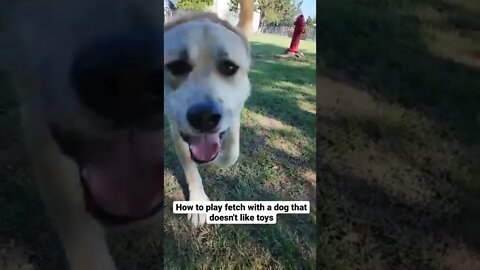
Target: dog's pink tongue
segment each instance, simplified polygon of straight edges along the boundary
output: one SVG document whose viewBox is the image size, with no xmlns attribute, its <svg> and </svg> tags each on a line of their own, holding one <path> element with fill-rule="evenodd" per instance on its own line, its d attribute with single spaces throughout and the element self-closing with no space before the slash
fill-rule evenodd
<svg viewBox="0 0 480 270">
<path fill-rule="evenodd" d="M 200 161 L 207 162 L 213 160 L 217 155 L 219 151 L 220 147 L 220 136 L 218 132 L 214 134 L 206 134 L 198 136 L 192 137 L 189 142 L 190 146 L 191 153 L 194 157 L 196 159 Z"/>
<path fill-rule="evenodd" d="M 121 217 L 140 218 L 149 214 L 154 207 L 163 202 L 163 134 L 160 132 L 152 133 L 132 134 L 123 136 L 113 143 L 95 146 L 95 149 L 87 149 L 88 153 L 91 157 L 86 164 L 86 172 L 85 179 L 90 193 L 98 206 L 110 214 Z"/>
</svg>

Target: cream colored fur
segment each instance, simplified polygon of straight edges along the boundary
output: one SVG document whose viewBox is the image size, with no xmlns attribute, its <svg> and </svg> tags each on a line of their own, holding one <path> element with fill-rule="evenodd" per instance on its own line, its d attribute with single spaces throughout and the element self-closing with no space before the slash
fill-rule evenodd
<svg viewBox="0 0 480 270">
<path fill-rule="evenodd" d="M 168 63 L 177 60 L 181 52 L 186 52 L 194 68 L 187 78 L 177 78 L 173 76 L 165 68 L 164 75 L 165 79 L 164 86 L 165 113 L 170 123 L 172 136 L 177 154 L 185 174 L 189 190 L 189 201 L 208 201 L 209 199 L 204 190 L 201 176 L 198 170 L 198 165 L 190 158 L 189 145 L 180 137 L 180 132 L 185 133 L 193 132 L 186 119 L 186 110 L 195 103 L 207 99 L 211 99 L 221 103 L 225 112 L 220 123 L 220 130 L 228 130 L 222 142 L 222 149 L 220 155 L 211 163 L 223 167 L 231 166 L 236 163 L 240 154 L 240 114 L 243 107 L 250 94 L 251 89 L 248 74 L 251 62 L 250 49 L 246 37 L 247 32 L 241 32 L 249 28 L 244 18 L 239 21 L 243 28 L 236 28 L 212 14 L 206 14 L 202 13 L 180 18 L 166 25 L 164 35 L 164 62 Z M 217 51 L 222 51 L 227 54 L 230 60 L 239 66 L 238 72 L 231 78 L 220 75 L 216 70 L 216 63 L 220 60 Z M 188 217 L 195 226 L 202 226 L 206 221 L 206 215 L 200 214 L 189 214 Z M 243 5 L 249 6 L 250 2 Z"/>
</svg>

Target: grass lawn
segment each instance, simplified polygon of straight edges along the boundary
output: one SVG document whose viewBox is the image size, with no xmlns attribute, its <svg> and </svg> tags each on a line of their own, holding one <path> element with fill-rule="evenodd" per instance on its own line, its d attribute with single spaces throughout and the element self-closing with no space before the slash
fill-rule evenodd
<svg viewBox="0 0 480 270">
<path fill-rule="evenodd" d="M 392 1 L 366 0 L 318 1 L 319 11 L 317 24 L 319 48 L 317 54 L 318 68 L 318 142 L 317 146 L 318 160 L 318 257 L 319 269 L 480 269 L 480 151 L 480 2 L 473 0 L 439 1 L 421 0 Z"/>
<path fill-rule="evenodd" d="M 108 238 L 119 269 L 130 270 L 162 269 L 162 253 L 167 269 L 290 269 L 297 267 L 308 269 L 315 265 L 316 244 L 315 237 L 315 153 L 315 43 L 301 42 L 307 57 L 302 61 L 275 59 L 272 54 L 282 53 L 289 44 L 289 39 L 272 36 L 254 35 L 252 44 L 255 61 L 251 75 L 253 88 L 252 95 L 243 112 L 241 156 L 238 164 L 229 169 L 201 168 L 206 191 L 212 200 L 311 200 L 312 215 L 280 215 L 276 225 L 210 225 L 195 231 L 184 215 L 172 215 L 172 201 L 185 199 L 176 178 L 185 179 L 172 147 L 166 148 L 165 181 L 166 203 L 164 227 L 161 223 L 133 231 L 110 233 Z M 18 105 L 5 78 L 0 75 L 0 269 L 24 270 L 39 269 L 50 270 L 65 269 L 61 248 L 46 216 L 35 187 L 32 182 L 30 169 L 23 150 L 19 127 Z M 172 146 L 167 137 L 166 146 Z"/>
</svg>

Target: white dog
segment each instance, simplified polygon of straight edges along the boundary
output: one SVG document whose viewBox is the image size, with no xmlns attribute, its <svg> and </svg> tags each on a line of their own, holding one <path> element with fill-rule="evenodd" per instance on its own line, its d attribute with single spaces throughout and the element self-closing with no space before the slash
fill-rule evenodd
<svg viewBox="0 0 480 270">
<path fill-rule="evenodd" d="M 213 163 L 223 167 L 235 164 L 239 156 L 240 150 L 240 113 L 249 95 L 251 90 L 248 74 L 251 62 L 250 53 L 250 48 L 246 35 L 251 27 L 251 19 L 253 15 L 253 0 L 244 0 L 239 2 L 241 9 L 239 27 L 234 27 L 210 13 L 202 13 L 183 16 L 167 24 L 164 31 L 164 89 L 165 113 L 171 125 L 171 130 L 177 154 L 185 173 L 189 190 L 189 201 L 208 201 L 197 166 L 203 164 Z M 188 217 L 195 226 L 202 225 L 206 222 L 206 216 L 202 214 L 193 214 Z"/>
</svg>

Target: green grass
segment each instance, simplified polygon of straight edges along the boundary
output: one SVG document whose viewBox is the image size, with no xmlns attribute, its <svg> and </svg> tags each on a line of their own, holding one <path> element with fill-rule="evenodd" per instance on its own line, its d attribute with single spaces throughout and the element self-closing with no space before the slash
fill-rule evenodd
<svg viewBox="0 0 480 270">
<path fill-rule="evenodd" d="M 317 54 L 318 68 L 317 91 L 318 105 L 317 135 L 318 171 L 318 262 L 321 269 L 480 269 L 480 163 L 480 57 L 480 2 L 472 0 L 445 1 L 340 0 L 320 2 L 317 26 L 319 47 Z"/>
<path fill-rule="evenodd" d="M 254 55 L 263 54 L 268 54 L 281 53 L 290 46 L 290 39 L 283 36 L 276 35 L 260 34 L 254 34 L 249 37 L 254 49 L 253 52 Z M 311 41 L 307 41 L 301 40 L 300 50 L 301 52 L 309 54 L 312 56 L 316 53 L 316 43 Z M 256 46 L 256 44 L 260 44 L 264 46 Z M 312 62 L 314 58 L 310 58 Z"/>
<path fill-rule="evenodd" d="M 306 57 L 303 61 L 277 59 L 272 56 L 281 52 L 289 45 L 289 39 L 272 36 L 254 35 L 252 45 L 255 58 L 251 77 L 253 88 L 252 95 L 242 115 L 242 129 L 241 156 L 238 164 L 228 169 L 205 168 L 201 170 L 206 191 L 211 200 L 310 200 L 312 207 L 312 215 L 280 215 L 276 225 L 210 225 L 198 230 L 193 229 L 184 215 L 172 215 L 172 201 L 185 199 L 177 180 L 185 179 L 168 138 L 166 142 L 165 187 L 166 199 L 165 222 L 127 232 L 121 231 L 108 234 L 108 240 L 119 269 L 131 270 L 162 269 L 162 254 L 166 269 L 311 269 L 315 264 L 316 245 L 315 238 L 315 112 L 315 44 L 302 41 L 301 46 L 305 48 Z M 5 75 L 0 75 L 0 269 L 26 270 L 34 269 L 63 270 L 65 263 L 61 247 L 41 204 L 39 196 L 31 178 L 30 166 L 23 150 L 19 127 L 20 120 L 17 101 Z"/>
</svg>

